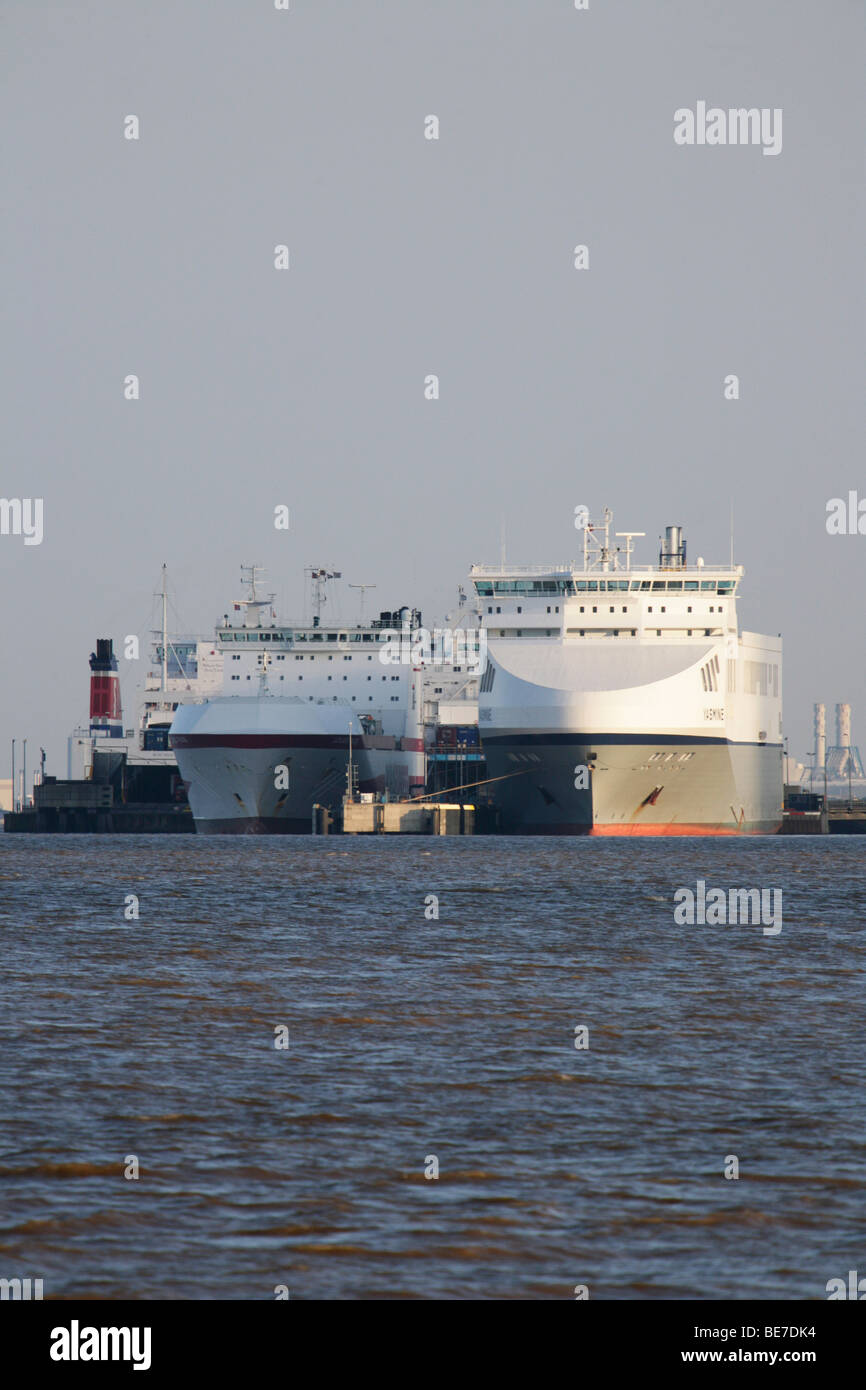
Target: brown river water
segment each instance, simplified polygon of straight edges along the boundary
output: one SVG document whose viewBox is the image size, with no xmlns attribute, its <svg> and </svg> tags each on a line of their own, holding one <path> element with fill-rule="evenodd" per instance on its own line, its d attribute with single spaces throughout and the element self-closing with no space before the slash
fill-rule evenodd
<svg viewBox="0 0 866 1390">
<path fill-rule="evenodd" d="M 579 1284 L 594 1298 L 825 1298 L 827 1280 L 866 1267 L 866 1128 L 864 1124 L 866 839 L 641 840 L 0 836 L 0 1277 L 42 1277 L 45 1297 L 273 1299 L 279 1285 L 293 1298 L 572 1298 Z M 782 889 L 782 928 L 676 924 L 673 893 L 701 879 L 709 886 Z"/>
</svg>

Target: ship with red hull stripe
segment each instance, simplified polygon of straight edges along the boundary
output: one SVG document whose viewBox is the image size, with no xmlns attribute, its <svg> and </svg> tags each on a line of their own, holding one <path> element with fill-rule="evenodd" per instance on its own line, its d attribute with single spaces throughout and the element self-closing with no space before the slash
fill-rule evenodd
<svg viewBox="0 0 866 1390">
<path fill-rule="evenodd" d="M 550 566 L 473 565 L 470 575 L 481 621 L 487 631 L 487 662 L 479 687 L 479 728 L 494 797 L 505 833 L 563 835 L 722 836 L 776 833 L 782 821 L 782 639 L 739 630 L 736 607 L 743 567 L 688 564 L 682 527 L 667 526 L 656 566 L 632 565 L 636 532 L 611 533 L 612 516 L 606 508 L 603 519 L 583 526 L 583 561 Z"/>
<path fill-rule="evenodd" d="M 170 741 L 185 782 L 198 833 L 269 834 L 310 833 L 313 805 L 337 809 L 346 790 L 350 758 L 357 791 L 397 799 L 423 789 L 424 746 L 420 735 L 406 735 L 403 714 L 379 708 L 371 718 L 358 715 L 348 700 L 275 695 L 264 691 L 253 697 L 218 697 L 177 710 Z"/>
<path fill-rule="evenodd" d="M 339 572 L 311 567 L 313 618 L 292 623 L 278 621 L 271 596 L 260 597 L 258 570 L 247 567 L 248 593 L 218 627 L 214 638 L 224 661 L 222 694 L 177 708 L 169 739 L 185 785 L 198 833 L 267 834 L 310 833 L 314 806 L 338 810 L 347 791 L 393 800 L 420 794 L 425 786 L 424 671 L 409 660 L 390 661 L 387 635 L 399 630 L 409 635 L 420 629 L 421 613 L 405 606 L 351 626 L 324 619 L 332 581 L 341 577 Z M 450 672 L 440 670 L 435 677 L 441 690 L 466 684 L 465 672 L 450 680 Z"/>
</svg>

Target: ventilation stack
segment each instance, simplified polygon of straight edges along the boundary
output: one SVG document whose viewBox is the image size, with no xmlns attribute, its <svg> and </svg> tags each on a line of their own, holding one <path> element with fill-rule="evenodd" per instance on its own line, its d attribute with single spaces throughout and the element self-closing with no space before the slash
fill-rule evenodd
<svg viewBox="0 0 866 1390">
<path fill-rule="evenodd" d="M 665 530 L 665 538 L 661 543 L 659 555 L 659 567 L 663 569 L 675 569 L 684 568 L 686 564 L 686 544 L 682 526 L 667 526 Z"/>
</svg>

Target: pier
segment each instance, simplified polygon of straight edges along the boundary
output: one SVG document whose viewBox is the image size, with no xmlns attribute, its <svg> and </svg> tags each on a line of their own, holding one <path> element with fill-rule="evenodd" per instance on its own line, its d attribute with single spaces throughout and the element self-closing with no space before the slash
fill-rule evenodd
<svg viewBox="0 0 866 1390">
<path fill-rule="evenodd" d="M 785 835 L 866 835 L 866 801 L 858 799 L 842 800 L 833 800 L 814 793 L 796 791 L 786 795 L 782 824 L 779 833 Z"/>
<path fill-rule="evenodd" d="M 38 834 L 71 833 L 195 833 L 195 827 L 190 807 L 185 800 L 145 801 L 125 801 L 116 796 L 115 787 L 109 782 L 97 782 L 87 779 L 58 781 L 49 777 L 33 788 L 33 806 L 5 813 L 3 827 L 5 833 L 34 833 Z"/>
<path fill-rule="evenodd" d="M 427 836 L 489 834 L 498 829 L 498 816 L 492 807 L 418 800 L 394 801 L 353 801 L 345 800 L 339 810 L 333 812 L 321 805 L 313 806 L 311 830 L 314 835 L 339 834 L 366 835 L 394 834 Z"/>
</svg>

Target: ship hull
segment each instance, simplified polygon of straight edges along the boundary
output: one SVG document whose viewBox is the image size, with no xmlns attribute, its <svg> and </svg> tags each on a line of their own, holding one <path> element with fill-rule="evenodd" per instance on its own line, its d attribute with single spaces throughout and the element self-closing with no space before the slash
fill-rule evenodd
<svg viewBox="0 0 866 1390">
<path fill-rule="evenodd" d="M 359 790 L 405 797 L 416 787 L 424 758 L 412 740 L 385 735 L 366 735 L 346 709 L 279 700 L 233 699 L 229 697 L 178 710 L 170 741 L 184 782 L 198 834 L 311 834 L 314 805 L 337 809 L 346 790 L 349 753 L 349 723 L 353 723 L 352 756 Z"/>
<path fill-rule="evenodd" d="M 483 738 L 489 776 L 504 833 L 536 835 L 657 836 L 777 834 L 781 823 L 782 782 L 780 746 L 768 744 L 737 744 L 722 738 L 610 734 L 515 733 L 492 733 Z"/>
</svg>

